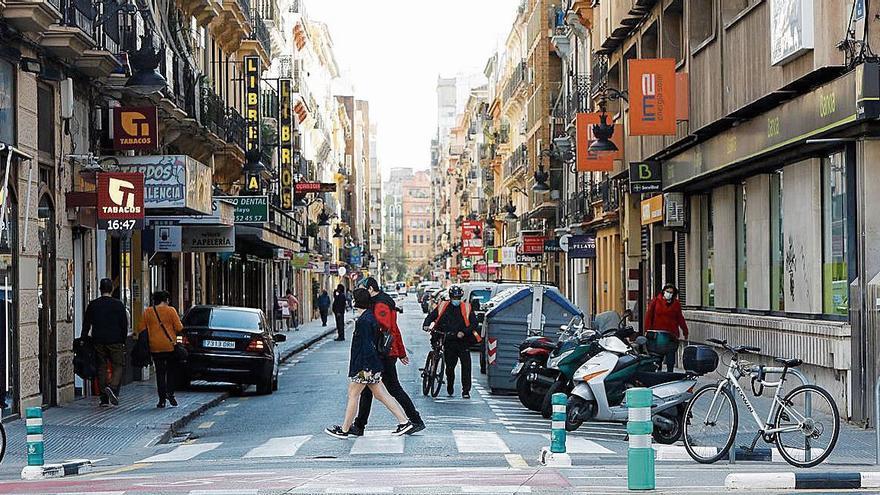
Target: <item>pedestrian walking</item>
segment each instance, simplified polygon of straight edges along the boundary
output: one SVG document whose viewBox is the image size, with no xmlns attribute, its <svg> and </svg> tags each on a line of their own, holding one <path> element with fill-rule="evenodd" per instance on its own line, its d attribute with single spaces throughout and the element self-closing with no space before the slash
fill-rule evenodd
<svg viewBox="0 0 880 495">
<path fill-rule="evenodd" d="M 649 303 L 645 317 L 645 327 L 648 339 L 671 339 L 674 343 L 671 350 L 665 355 L 664 360 L 668 372 L 672 372 L 676 366 L 678 342 L 682 335 L 686 341 L 689 335 L 689 330 L 683 314 L 680 302 L 678 298 L 678 289 L 672 284 L 666 284 L 661 292 Z"/>
<path fill-rule="evenodd" d="M 347 307 L 346 287 L 341 284 L 339 284 L 334 294 L 332 309 L 334 314 L 337 331 L 337 336 L 336 341 L 344 341 L 345 339 L 344 329 L 345 323 L 345 314 Z"/>
<path fill-rule="evenodd" d="M 472 379 L 471 370 L 471 358 L 469 348 L 478 338 L 472 325 L 476 320 L 469 303 L 461 301 L 465 292 L 460 286 L 454 285 L 448 289 L 449 301 L 443 301 L 429 313 L 422 326 L 427 327 L 434 323 L 434 330 L 444 335 L 444 351 L 445 369 L 447 381 L 447 393 L 450 398 L 454 393 L 455 371 L 456 365 L 460 362 L 461 372 L 462 398 L 469 399 Z"/>
<path fill-rule="evenodd" d="M 332 302 L 330 297 L 326 289 L 322 289 L 320 296 L 317 299 L 317 303 L 321 320 L 322 320 L 322 326 L 326 327 L 329 313 Z"/>
<path fill-rule="evenodd" d="M 371 309 L 378 323 L 380 331 L 390 333 L 392 337 L 392 346 L 390 352 L 386 355 L 379 354 L 383 365 L 382 381 L 391 396 L 400 404 L 409 420 L 414 426 L 410 433 L 414 433 L 425 429 L 424 422 L 409 396 L 400 383 L 396 368 L 396 364 L 398 360 L 405 365 L 409 365 L 409 360 L 399 327 L 397 323 L 397 313 L 403 311 L 396 306 L 394 299 L 382 291 L 376 279 L 369 276 L 362 284 L 370 296 Z M 365 388 L 361 394 L 357 417 L 349 430 L 350 435 L 362 436 L 367 424 L 371 410 L 373 395 L 369 388 Z"/>
<path fill-rule="evenodd" d="M 125 344 L 128 333 L 128 319 L 125 306 L 120 300 L 111 296 L 113 289 L 113 284 L 110 279 L 104 278 L 99 283 L 100 297 L 91 301 L 88 305 L 83 319 L 82 337 L 91 336 L 94 343 L 98 362 L 98 381 L 100 393 L 99 406 L 104 407 L 111 405 L 118 405 L 122 376 L 124 370 Z"/>
<path fill-rule="evenodd" d="M 352 436 L 350 430 L 359 406 L 362 392 L 368 388 L 377 399 L 385 405 L 398 421 L 397 427 L 391 434 L 398 436 L 412 432 L 415 426 L 407 417 L 402 407 L 390 394 L 383 383 L 383 366 L 377 345 L 380 332 L 379 324 L 373 311 L 369 293 L 363 287 L 354 291 L 355 304 L 358 309 L 363 309 L 362 314 L 357 318 L 353 335 L 350 357 L 348 397 L 343 424 L 326 428 L 325 432 L 333 437 L 344 439 Z"/>
<path fill-rule="evenodd" d="M 293 291 L 289 288 L 286 292 L 286 300 L 288 307 L 289 311 L 288 330 L 292 327 L 294 331 L 298 331 L 299 324 L 298 319 L 299 302 Z"/>
<path fill-rule="evenodd" d="M 167 402 L 172 407 L 178 406 L 174 393 L 175 384 L 178 377 L 180 363 L 175 350 L 178 335 L 182 333 L 183 327 L 176 309 L 170 306 L 170 294 L 165 291 L 158 291 L 152 295 L 152 305 L 143 312 L 142 323 L 138 333 L 147 330 L 150 350 L 156 369 L 157 392 L 159 397 L 157 408 L 164 408 Z"/>
</svg>

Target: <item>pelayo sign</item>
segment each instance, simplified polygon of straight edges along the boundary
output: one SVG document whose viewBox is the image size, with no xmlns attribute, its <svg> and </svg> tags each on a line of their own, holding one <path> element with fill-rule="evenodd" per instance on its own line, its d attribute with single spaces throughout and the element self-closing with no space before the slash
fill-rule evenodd
<svg viewBox="0 0 880 495">
<path fill-rule="evenodd" d="M 235 235 L 234 227 L 186 227 L 182 229 L 181 243 L 182 251 L 187 252 L 235 252 Z"/>
<path fill-rule="evenodd" d="M 568 254 L 568 259 L 577 259 L 596 258 L 596 239 L 594 235 L 572 235 L 569 241 Z"/>
</svg>

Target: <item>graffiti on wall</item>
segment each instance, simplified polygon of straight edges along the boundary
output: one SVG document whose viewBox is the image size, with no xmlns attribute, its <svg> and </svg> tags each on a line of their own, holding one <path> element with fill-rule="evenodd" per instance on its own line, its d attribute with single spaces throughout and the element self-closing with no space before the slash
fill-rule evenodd
<svg viewBox="0 0 880 495">
<path fill-rule="evenodd" d="M 811 300 L 811 285 L 808 279 L 808 273 L 806 265 L 806 256 L 803 244 L 799 243 L 796 246 L 793 236 L 789 235 L 787 248 L 785 256 L 785 265 L 788 278 L 788 286 L 790 297 L 792 301 L 802 301 L 807 302 Z M 802 294 L 801 299 L 796 296 L 798 293 Z"/>
</svg>

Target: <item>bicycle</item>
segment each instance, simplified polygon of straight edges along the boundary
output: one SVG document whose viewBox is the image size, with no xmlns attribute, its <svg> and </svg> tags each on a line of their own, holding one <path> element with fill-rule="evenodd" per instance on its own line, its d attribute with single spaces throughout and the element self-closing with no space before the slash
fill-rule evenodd
<svg viewBox="0 0 880 495">
<path fill-rule="evenodd" d="M 439 395 L 442 386 L 444 382 L 445 363 L 443 349 L 443 336 L 437 332 L 431 331 L 431 340 L 432 350 L 427 354 L 425 366 L 422 370 L 422 391 L 424 396 L 430 395 L 435 398 Z"/>
<path fill-rule="evenodd" d="M 840 421 L 838 409 L 831 395 L 819 386 L 809 384 L 797 386 L 781 399 L 780 395 L 788 370 L 803 364 L 801 359 L 774 358 L 783 368 L 778 382 L 765 381 L 765 369 L 739 357 L 744 354 L 761 352 L 759 348 L 751 346 L 730 347 L 725 340 L 707 339 L 733 354 L 725 377 L 716 384 L 707 385 L 697 390 L 685 410 L 684 445 L 691 458 L 700 463 L 709 464 L 722 459 L 730 450 L 735 440 L 739 417 L 731 387 L 736 391 L 757 425 L 758 431 L 750 446 L 752 452 L 761 437 L 768 444 L 775 444 L 781 456 L 790 464 L 796 467 L 806 468 L 818 465 L 831 454 L 839 435 Z M 753 393 L 760 397 L 765 387 L 776 389 L 766 422 L 762 422 L 739 383 L 739 378 L 751 376 Z M 817 443 L 830 428 L 830 440 L 825 447 Z"/>
</svg>

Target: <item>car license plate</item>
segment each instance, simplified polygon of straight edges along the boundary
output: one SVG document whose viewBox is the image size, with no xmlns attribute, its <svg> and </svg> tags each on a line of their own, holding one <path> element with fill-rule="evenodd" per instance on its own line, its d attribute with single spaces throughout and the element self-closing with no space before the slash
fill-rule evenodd
<svg viewBox="0 0 880 495">
<path fill-rule="evenodd" d="M 524 365 L 524 363 L 519 363 L 512 369 L 511 374 L 512 375 L 517 375 L 522 369 Z"/>
<path fill-rule="evenodd" d="M 203 347 L 217 348 L 226 349 L 235 349 L 235 342 L 233 341 L 204 340 L 203 343 Z"/>
</svg>

